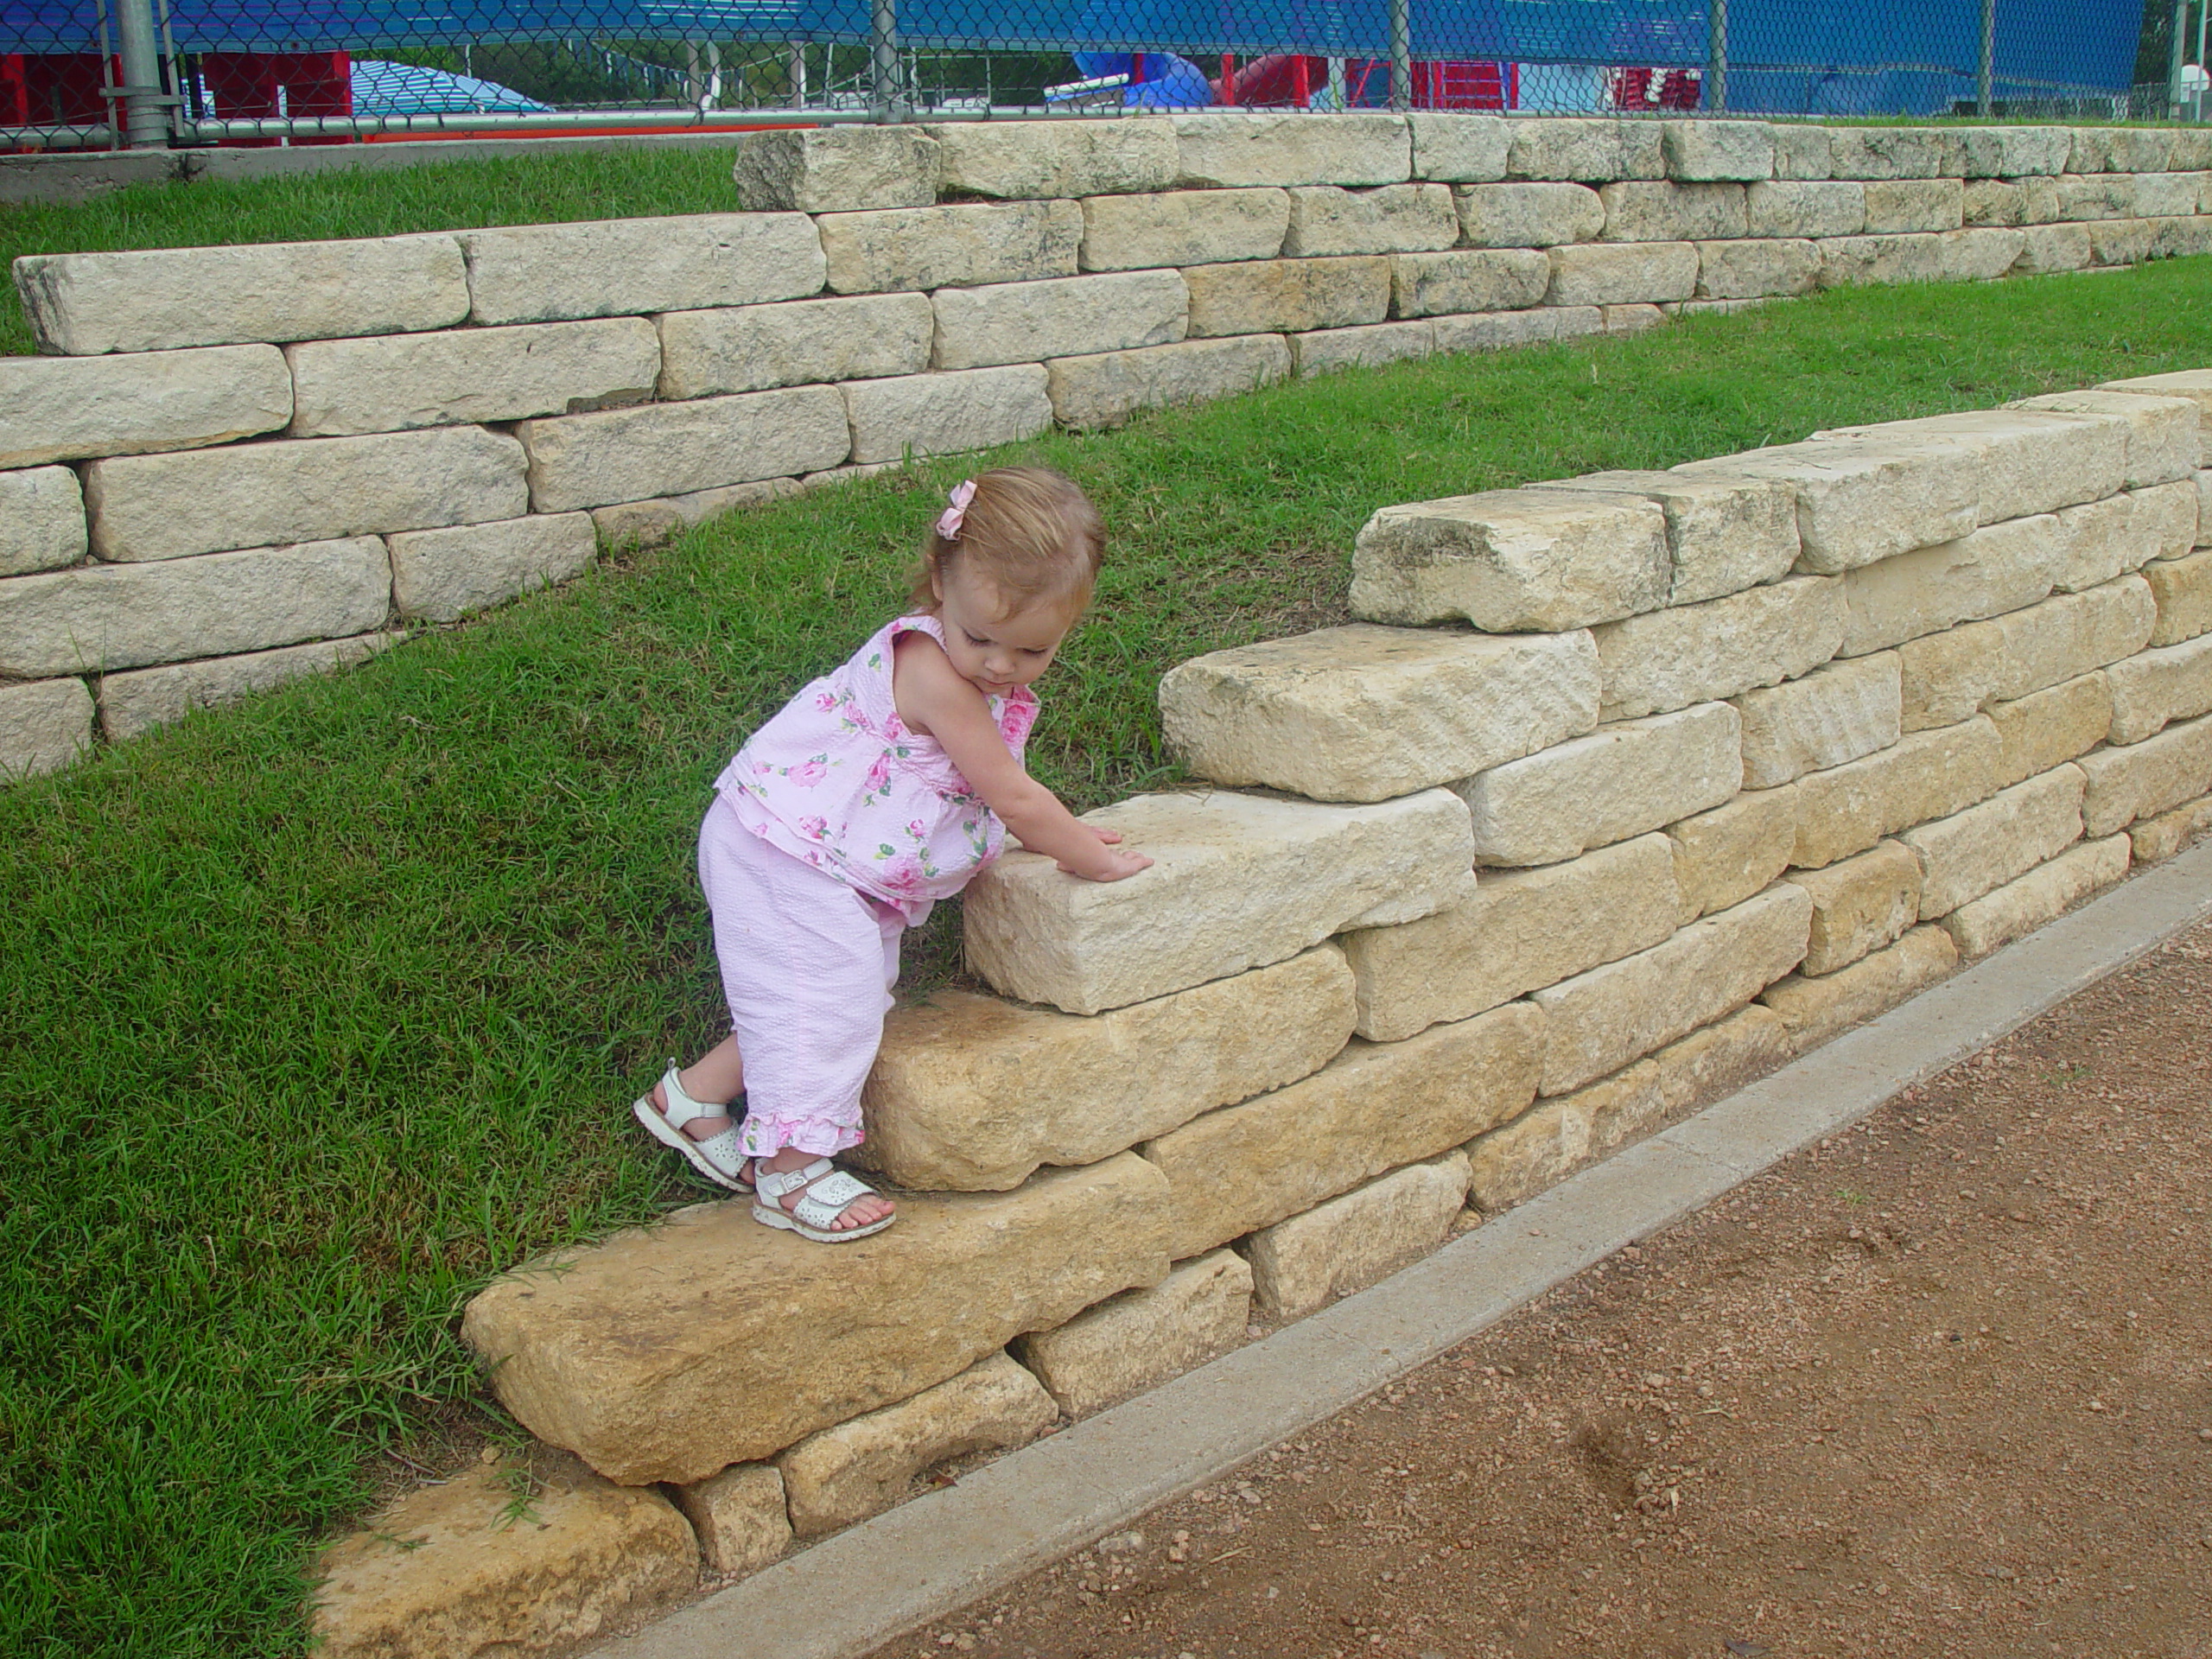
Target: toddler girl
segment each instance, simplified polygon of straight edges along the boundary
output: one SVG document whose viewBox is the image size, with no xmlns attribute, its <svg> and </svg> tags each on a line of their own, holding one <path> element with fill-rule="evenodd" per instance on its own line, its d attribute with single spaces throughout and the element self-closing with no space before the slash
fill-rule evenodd
<svg viewBox="0 0 2212 1659">
<path fill-rule="evenodd" d="M 821 1243 L 855 1240 L 891 1224 L 893 1205 L 829 1160 L 861 1141 L 860 1091 L 877 1052 L 903 933 L 998 855 L 1008 830 L 1063 870 L 1095 881 L 1119 880 L 1149 867 L 1150 859 L 1116 849 L 1118 835 L 1083 823 L 1022 767 L 1024 745 L 1039 708 L 1031 687 L 1088 602 L 1103 550 L 1096 510 L 1071 480 L 1047 470 L 1003 467 L 960 485 L 929 538 L 906 613 L 878 631 L 844 666 L 807 686 L 747 741 L 718 779 L 699 840 L 699 863 L 734 1033 L 686 1070 L 674 1066 L 632 1109 L 646 1128 L 721 1185 L 754 1192 L 753 1217 Z M 728 1112 L 742 1089 L 748 1106 L 741 1126 Z"/>
</svg>

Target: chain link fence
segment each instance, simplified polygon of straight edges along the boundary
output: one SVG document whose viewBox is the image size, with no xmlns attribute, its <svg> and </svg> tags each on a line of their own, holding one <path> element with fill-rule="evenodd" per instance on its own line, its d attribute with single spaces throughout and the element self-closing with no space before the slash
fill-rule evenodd
<svg viewBox="0 0 2212 1659">
<path fill-rule="evenodd" d="M 679 130 L 844 120 L 950 119 L 1221 107 L 1314 111 L 1396 108 L 1569 113 L 1700 113 L 1810 117 L 1978 115 L 2027 121 L 2202 116 L 2204 0 L 0 0 L 0 148 L 36 149 L 353 142 L 447 134 Z"/>
</svg>

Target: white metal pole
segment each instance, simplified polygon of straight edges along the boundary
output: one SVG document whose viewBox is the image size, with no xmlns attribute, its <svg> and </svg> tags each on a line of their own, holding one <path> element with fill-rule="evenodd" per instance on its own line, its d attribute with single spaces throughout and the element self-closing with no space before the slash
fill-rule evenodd
<svg viewBox="0 0 2212 1659">
<path fill-rule="evenodd" d="M 132 149 L 166 147 L 168 137 L 157 34 L 151 0 L 117 0 L 118 49 L 123 83 L 117 90 L 123 95 L 126 144 Z"/>
</svg>

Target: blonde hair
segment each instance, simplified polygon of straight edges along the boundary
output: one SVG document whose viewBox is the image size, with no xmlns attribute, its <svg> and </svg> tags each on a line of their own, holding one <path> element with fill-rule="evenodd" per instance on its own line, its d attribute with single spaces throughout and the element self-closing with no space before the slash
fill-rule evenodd
<svg viewBox="0 0 2212 1659">
<path fill-rule="evenodd" d="M 1064 606 L 1072 617 L 1088 605 L 1103 555 L 1103 526 L 1096 507 L 1072 480 L 1050 469 L 1016 467 L 992 469 L 978 475 L 957 531 L 949 537 L 933 525 L 911 582 L 910 604 L 918 611 L 932 612 L 938 607 L 938 589 L 957 568 L 967 567 L 988 581 L 1014 611 L 1041 602 Z"/>
</svg>

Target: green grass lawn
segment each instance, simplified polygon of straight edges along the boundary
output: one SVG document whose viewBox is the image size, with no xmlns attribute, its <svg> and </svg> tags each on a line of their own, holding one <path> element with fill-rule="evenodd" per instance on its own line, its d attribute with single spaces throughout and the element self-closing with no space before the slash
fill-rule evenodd
<svg viewBox="0 0 2212 1659">
<path fill-rule="evenodd" d="M 307 1547 L 353 1515 L 397 1455 L 436 1462 L 447 1429 L 481 1411 L 454 1323 L 471 1290 L 524 1256 L 701 1197 L 631 1126 L 624 1106 L 670 1053 L 690 1054 L 718 1033 L 718 995 L 690 858 L 709 781 L 747 728 L 893 612 L 904 569 L 946 487 L 982 460 L 947 461 L 736 515 L 467 626 L 427 634 L 361 668 L 194 718 L 58 776 L 0 791 L 0 1650 L 41 1656 L 296 1653 Z M 1801 437 L 1815 428 L 1968 407 L 2113 377 L 2212 365 L 2212 259 L 2095 276 L 1840 293 L 1636 337 L 1347 373 L 1086 437 L 1054 435 L 1007 453 L 1067 469 L 1096 496 L 1113 537 L 1095 613 L 1044 684 L 1037 770 L 1084 807 L 1173 779 L 1153 701 L 1159 674 L 1188 655 L 1338 620 L 1353 534 L 1378 505 L 1608 467 L 1657 466 Z M 953 971 L 955 906 L 912 952 L 925 982 Z"/>
</svg>

